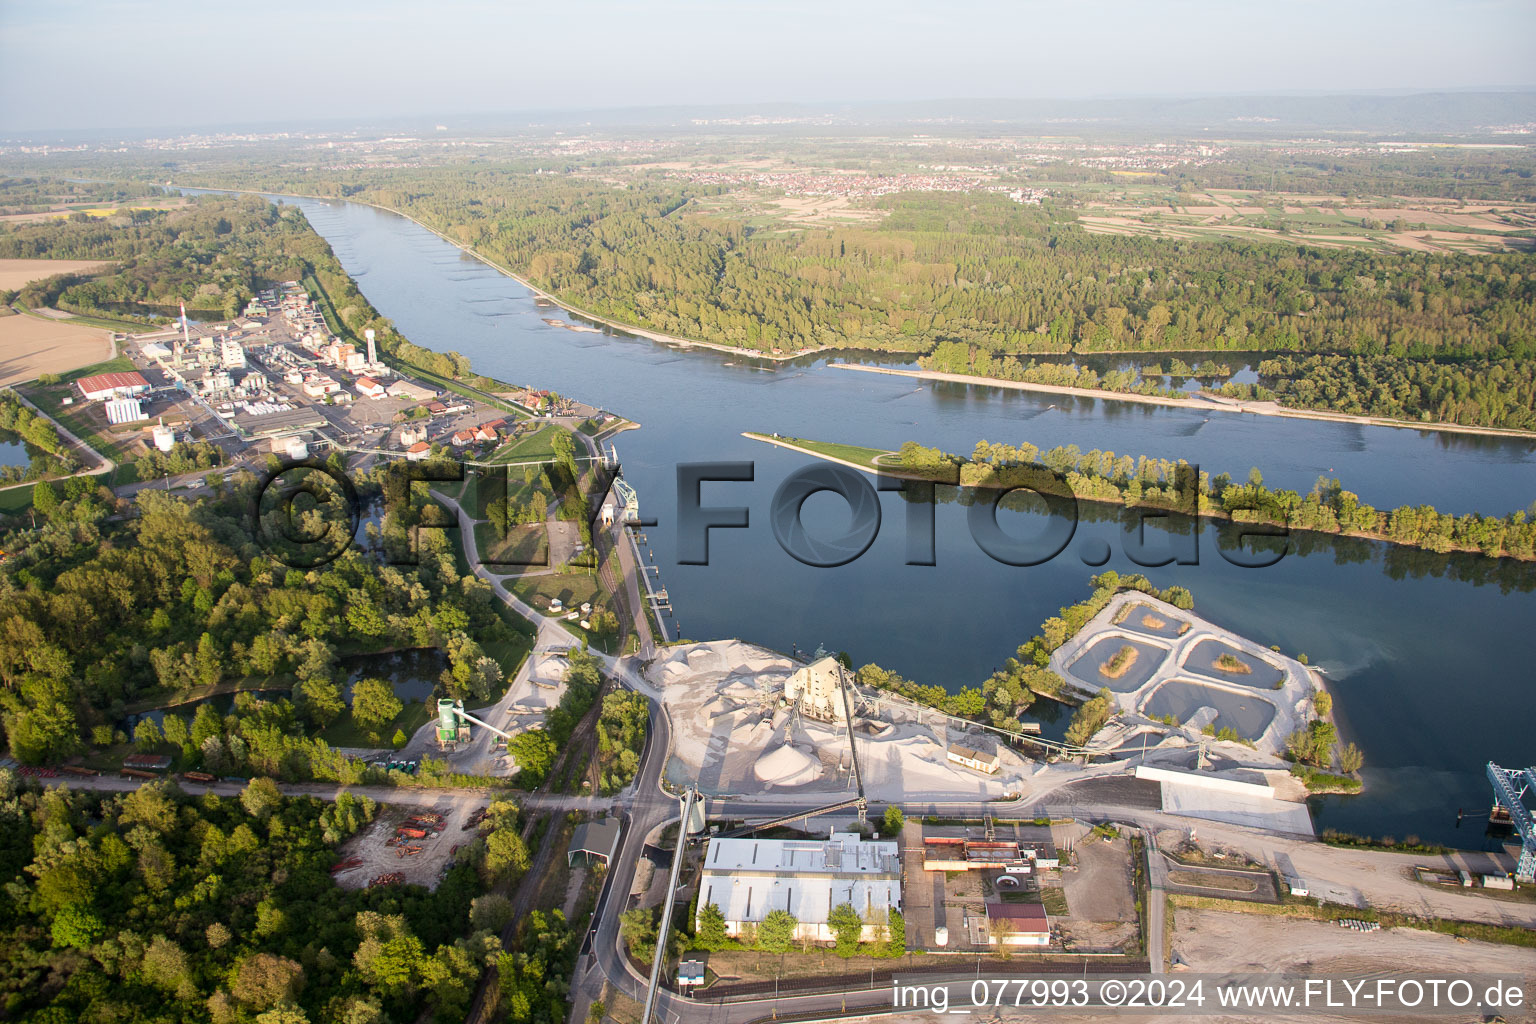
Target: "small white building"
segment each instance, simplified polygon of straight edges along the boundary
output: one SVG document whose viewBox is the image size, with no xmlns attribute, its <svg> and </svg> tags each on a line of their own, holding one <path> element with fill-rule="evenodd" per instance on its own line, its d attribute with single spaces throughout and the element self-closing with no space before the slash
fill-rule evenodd
<svg viewBox="0 0 1536 1024">
<path fill-rule="evenodd" d="M 418 441 L 406 449 L 406 457 L 408 461 L 422 461 L 429 457 L 431 452 L 431 447 L 426 441 Z"/>
<path fill-rule="evenodd" d="M 386 394 L 386 388 L 368 376 L 358 377 L 354 385 L 354 389 L 360 396 L 371 399 L 381 398 Z"/>
<path fill-rule="evenodd" d="M 333 379 L 327 376 L 310 376 L 305 379 L 302 385 L 303 392 L 309 397 L 318 398 L 328 395 L 333 395 L 341 391 L 341 385 Z"/>
<path fill-rule="evenodd" d="M 997 773 L 1000 768 L 1000 756 L 994 748 L 990 753 L 959 743 L 950 743 L 946 750 L 947 760 L 989 775 Z"/>
</svg>

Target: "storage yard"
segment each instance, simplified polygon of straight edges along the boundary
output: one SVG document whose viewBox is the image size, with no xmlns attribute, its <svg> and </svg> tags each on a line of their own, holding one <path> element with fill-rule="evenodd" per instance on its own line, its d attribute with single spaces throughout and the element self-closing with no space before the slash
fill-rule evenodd
<svg viewBox="0 0 1536 1024">
<path fill-rule="evenodd" d="M 412 884 L 434 889 L 448 869 L 457 850 L 474 838 L 483 810 L 453 801 L 446 796 L 432 809 L 391 805 L 382 806 L 374 822 L 338 850 L 338 863 L 332 873 L 338 885 L 353 889 L 400 884 Z"/>
<path fill-rule="evenodd" d="M 664 649 L 646 671 L 648 680 L 660 690 L 674 725 L 670 778 L 697 780 L 701 790 L 711 794 L 826 793 L 853 791 L 846 726 L 798 712 L 785 698 L 785 684 L 800 665 L 779 653 L 731 639 Z M 946 748 L 959 739 L 978 742 L 972 735 L 950 732 L 939 716 L 916 707 L 908 709 L 883 699 L 877 709 L 856 713 L 855 734 L 866 794 L 872 799 L 899 801 L 923 797 L 996 798 L 1019 790 L 1034 764 L 1007 746 L 997 748 L 998 770 L 991 774 L 951 761 Z"/>
</svg>

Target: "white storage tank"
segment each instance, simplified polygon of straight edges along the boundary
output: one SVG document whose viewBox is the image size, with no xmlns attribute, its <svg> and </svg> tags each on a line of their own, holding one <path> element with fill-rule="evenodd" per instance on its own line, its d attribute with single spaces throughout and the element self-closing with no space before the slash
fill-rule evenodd
<svg viewBox="0 0 1536 1024">
<path fill-rule="evenodd" d="M 286 446 L 286 454 L 291 458 L 297 460 L 308 459 L 309 451 L 307 443 L 302 437 L 293 437 L 288 439 Z"/>
<path fill-rule="evenodd" d="M 947 926 L 935 926 L 934 939 L 935 946 L 942 948 L 947 946 L 948 940 L 948 930 Z"/>
<path fill-rule="evenodd" d="M 162 423 L 156 425 L 152 431 L 152 438 L 154 446 L 161 452 L 170 452 L 175 445 L 175 438 L 173 430 Z"/>
</svg>

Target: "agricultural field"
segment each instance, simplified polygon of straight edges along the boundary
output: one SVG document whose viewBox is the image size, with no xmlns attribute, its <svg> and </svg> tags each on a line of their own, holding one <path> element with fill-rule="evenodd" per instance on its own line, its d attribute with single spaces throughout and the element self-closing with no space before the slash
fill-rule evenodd
<svg viewBox="0 0 1536 1024">
<path fill-rule="evenodd" d="M 1212 189 L 1175 193 L 1164 186 L 1128 186 L 1119 189 L 1085 188 L 1076 192 L 1080 222 L 1089 232 L 1182 239 L 1217 238 L 1276 241 L 1330 248 L 1359 248 L 1386 252 L 1397 251 L 1497 253 L 1536 248 L 1536 204 L 1471 202 L 1451 199 L 1388 196 L 1352 197 Z"/>
<path fill-rule="evenodd" d="M 48 259 L 0 259 L 0 291 L 17 291 L 32 281 L 40 280 L 60 274 L 76 274 L 89 272 L 111 265 L 102 261 L 92 260 Z"/>
<path fill-rule="evenodd" d="M 35 378 L 43 373 L 63 373 L 86 365 L 111 359 L 114 353 L 109 332 L 75 323 L 68 319 L 59 320 L 21 313 L 0 316 L 0 385 L 10 385 Z M 44 261 L 3 261 L 8 262 L 48 262 Z"/>
</svg>

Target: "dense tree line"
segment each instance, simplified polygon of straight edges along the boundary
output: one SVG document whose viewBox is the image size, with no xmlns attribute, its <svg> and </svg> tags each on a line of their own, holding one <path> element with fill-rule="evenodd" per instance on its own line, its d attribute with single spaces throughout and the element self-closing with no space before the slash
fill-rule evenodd
<svg viewBox="0 0 1536 1024">
<path fill-rule="evenodd" d="M 48 419 L 33 412 L 12 390 L 0 390 L 0 441 L 24 444 L 29 457 L 27 466 L 0 466 L 0 483 L 11 483 L 69 474 L 77 471 L 80 467 L 68 444 Z"/>
<path fill-rule="evenodd" d="M 1234 481 L 1229 474 L 1194 473 L 1187 462 L 1125 455 L 1095 449 L 1085 453 L 1075 445 L 1059 446 L 1043 453 L 1029 442 L 1013 445 L 980 441 L 968 460 L 908 441 L 898 453 L 902 466 L 924 472 L 946 467 L 958 471 L 960 485 L 968 487 L 1001 487 L 1040 483 L 1032 467 L 1042 466 L 1063 481 L 1078 499 L 1189 512 L 1313 532 L 1362 536 L 1441 553 L 1456 550 L 1475 551 L 1491 557 L 1536 558 L 1536 511 L 1518 511 L 1502 517 L 1471 513 L 1458 516 L 1426 505 L 1380 510 L 1362 501 L 1335 478 L 1320 477 L 1309 493 L 1265 487 L 1261 471 L 1253 468 L 1244 482 Z"/>
<path fill-rule="evenodd" d="M 488 930 L 470 931 L 470 903 L 481 884 L 473 866 L 454 866 L 433 893 L 415 886 L 360 890 L 340 889 L 328 875 L 338 844 L 374 818 L 374 804 L 342 794 L 333 805 L 308 797 L 284 797 L 268 780 L 254 780 L 240 797 L 188 797 L 171 784 L 149 784 L 127 794 L 18 789 L 13 773 L 0 771 L 0 877 L 0 928 L 7 953 L 0 968 L 0 993 L 7 1017 L 37 1021 L 114 1020 L 279 1024 L 378 1024 L 413 1021 L 427 1013 L 441 1021 L 460 1020 L 483 966 L 501 955 L 500 943 Z"/>
<path fill-rule="evenodd" d="M 354 194 L 401 210 L 506 264 L 576 306 L 655 330 L 758 350 L 825 346 L 926 351 L 943 339 L 961 342 L 995 355 L 1074 351 L 1268 350 L 1526 358 L 1532 354 L 1536 285 L 1520 256 L 1469 256 L 1286 248 L 1237 240 L 1175 241 L 1088 233 L 1060 206 L 1024 207 L 994 194 L 902 194 L 875 201 L 889 214 L 878 227 L 757 233 L 747 222 L 700 210 L 693 202 L 718 190 L 641 176 L 621 188 L 590 179 L 527 175 L 478 167 L 382 172 Z"/>
<path fill-rule="evenodd" d="M 625 691 L 615 691 L 604 696 L 597 726 L 598 753 L 600 761 L 602 793 L 615 793 L 632 781 L 638 769 L 640 755 L 646 740 L 649 718 L 649 702 L 641 694 Z"/>
<path fill-rule="evenodd" d="M 0 216 L 47 211 L 60 204 L 88 203 L 97 204 L 119 204 L 161 195 L 163 190 L 153 184 L 130 182 L 85 181 L 53 176 L 8 177 L 0 177 Z"/>
<path fill-rule="evenodd" d="M 1506 428 L 1536 430 L 1536 362 L 1511 359 L 1444 362 L 1391 357 L 1362 359 L 1333 355 L 1314 355 L 1302 357 L 1284 356 L 1261 361 L 1258 370 L 1265 389 L 1280 404 L 1296 408 L 1333 410 L 1350 414 Z M 1231 384 L 1223 392 L 1231 393 Z"/>
<path fill-rule="evenodd" d="M 293 724 L 320 729 L 341 706 L 342 654 L 400 648 L 439 648 L 450 662 L 444 684 L 449 696 L 485 697 L 500 683 L 500 669 L 479 644 L 514 640 L 487 585 L 461 572 L 443 531 L 415 528 L 427 499 L 422 495 L 385 517 L 385 534 L 400 541 L 416 532 L 417 565 L 383 564 L 354 547 L 329 564 L 305 572 L 271 561 L 244 521 L 258 482 L 248 474 L 238 474 L 221 498 L 188 503 L 149 488 L 124 508 L 138 514 L 115 524 L 104 517 L 111 508 L 90 492 L 62 500 L 39 530 L 13 533 L 4 546 L 14 553 L 0 570 L 0 706 L 11 751 L 26 761 L 46 760 L 75 751 L 97 726 L 110 726 L 128 706 L 229 682 L 276 679 L 295 686 L 297 724 L 280 718 L 240 729 L 263 729 L 275 745 L 269 763 L 332 778 L 337 758 L 316 756 L 300 767 L 285 753 L 298 744 L 313 752 L 318 741 L 293 734 Z M 96 509 L 91 518 L 75 514 L 82 504 Z"/>
</svg>

